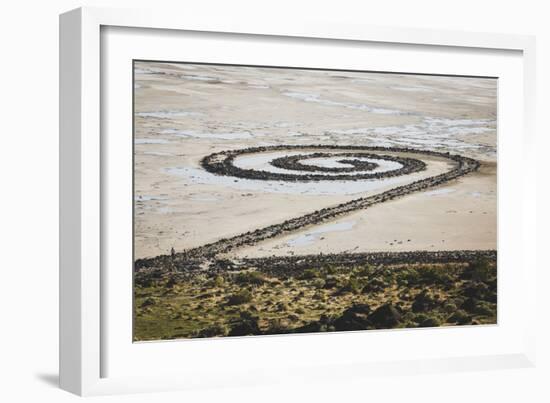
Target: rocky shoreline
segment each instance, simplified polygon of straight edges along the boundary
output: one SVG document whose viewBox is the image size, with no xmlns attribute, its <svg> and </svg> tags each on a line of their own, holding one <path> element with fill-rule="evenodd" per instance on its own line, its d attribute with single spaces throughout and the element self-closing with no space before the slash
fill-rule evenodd
<svg viewBox="0 0 550 403">
<path fill-rule="evenodd" d="M 298 276 L 306 270 L 324 268 L 332 266 L 342 266 L 353 267 L 365 265 L 400 265 L 466 263 L 472 263 L 482 260 L 497 262 L 497 250 L 457 250 L 455 251 L 419 251 L 397 252 L 345 253 L 307 255 L 297 256 L 277 256 L 262 258 L 230 259 L 211 259 L 206 265 L 204 261 L 196 260 L 191 261 L 184 266 L 178 266 L 175 260 L 162 256 L 148 260 L 149 265 L 136 267 L 135 278 L 138 282 L 156 278 L 168 277 L 183 281 L 206 274 L 212 276 L 226 272 L 236 272 L 250 269 L 274 276 Z"/>
</svg>

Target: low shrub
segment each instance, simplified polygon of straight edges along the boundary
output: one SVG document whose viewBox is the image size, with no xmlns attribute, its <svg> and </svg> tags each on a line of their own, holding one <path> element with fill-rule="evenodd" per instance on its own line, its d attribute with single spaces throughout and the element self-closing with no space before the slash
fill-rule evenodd
<svg viewBox="0 0 550 403">
<path fill-rule="evenodd" d="M 238 305 L 250 302 L 251 301 L 253 297 L 251 292 L 247 290 L 242 290 L 230 296 L 227 301 L 227 305 Z"/>
<path fill-rule="evenodd" d="M 450 323 L 455 323 L 461 325 L 463 325 L 471 323 L 471 318 L 465 311 L 461 310 L 458 310 L 452 314 L 447 320 Z"/>
<path fill-rule="evenodd" d="M 464 270 L 462 275 L 463 279 L 470 279 L 474 281 L 478 281 L 485 282 L 489 280 L 491 276 L 492 272 L 491 267 L 489 263 L 486 259 L 481 259 L 469 263 L 467 268 Z"/>
<path fill-rule="evenodd" d="M 332 276 L 328 276 L 325 281 L 324 289 L 329 289 L 336 288 L 340 286 L 340 282 L 336 277 Z"/>
<path fill-rule="evenodd" d="M 246 311 L 242 311 L 240 314 L 240 318 L 233 322 L 231 326 L 231 329 L 228 334 L 230 336 L 236 336 L 257 335 L 261 334 L 261 330 L 260 330 L 257 317 Z"/>
<path fill-rule="evenodd" d="M 402 318 L 402 316 L 398 309 L 390 303 L 388 303 L 383 305 L 378 308 L 368 316 L 368 320 L 371 322 L 374 327 L 380 329 L 397 327 Z"/>
<path fill-rule="evenodd" d="M 225 325 L 219 324 L 214 324 L 206 328 L 202 329 L 198 332 L 197 337 L 203 338 L 208 337 L 218 337 L 227 335 L 228 331 L 228 329 Z"/>
<path fill-rule="evenodd" d="M 223 286 L 225 282 L 223 277 L 219 275 L 217 276 L 216 276 L 213 282 L 215 287 L 221 287 Z"/>
<path fill-rule="evenodd" d="M 330 275 L 332 274 L 336 274 L 337 271 L 336 268 L 332 266 L 329 266 L 325 268 L 325 270 L 326 274 Z"/>
<path fill-rule="evenodd" d="M 483 299 L 487 296 L 489 291 L 489 287 L 485 283 L 477 281 L 467 281 L 463 291 L 463 295 L 470 298 Z"/>
<path fill-rule="evenodd" d="M 437 327 L 441 325 L 440 321 L 436 318 L 432 317 L 429 317 L 419 322 L 419 327 Z"/>
<path fill-rule="evenodd" d="M 389 287 L 389 283 L 385 282 L 382 278 L 376 277 L 367 282 L 367 284 L 363 287 L 362 291 L 363 293 L 367 293 L 378 292 L 384 290 L 388 285 Z"/>
<path fill-rule="evenodd" d="M 440 267 L 427 266 L 416 269 L 404 269 L 398 274 L 397 281 L 399 285 L 408 285 L 412 287 L 416 286 L 437 285 L 448 287 L 452 286 L 454 281 L 453 276 L 449 273 L 447 269 Z"/>
<path fill-rule="evenodd" d="M 478 304 L 479 301 L 475 298 L 467 298 L 461 306 L 462 309 L 469 312 L 473 312 Z"/>
<path fill-rule="evenodd" d="M 324 280 L 320 278 L 316 278 L 312 283 L 313 286 L 318 289 L 323 288 L 325 285 L 325 280 Z"/>
<path fill-rule="evenodd" d="M 351 278 L 346 282 L 345 282 L 341 288 L 340 287 L 339 293 L 349 293 L 349 292 L 357 294 L 361 292 L 362 288 L 362 287 L 359 281 L 355 278 Z"/>
<path fill-rule="evenodd" d="M 154 305 L 156 304 L 156 300 L 154 298 L 150 297 L 148 297 L 142 302 L 141 307 L 145 307 L 149 306 Z"/>
<path fill-rule="evenodd" d="M 261 285 L 267 282 L 266 277 L 262 273 L 255 271 L 249 272 L 243 272 L 238 274 L 235 278 L 235 283 L 243 285 Z"/>
<path fill-rule="evenodd" d="M 289 325 L 288 320 L 283 319 L 279 318 L 276 318 L 272 320 L 271 321 L 268 328 L 265 332 L 267 334 L 278 334 L 289 333 Z"/>
<path fill-rule="evenodd" d="M 427 311 L 432 309 L 436 306 L 436 302 L 433 296 L 432 296 L 428 291 L 424 290 L 416 296 L 412 305 L 411 308 L 413 312 L 422 312 Z"/>
<path fill-rule="evenodd" d="M 371 265 L 367 264 L 367 265 L 354 268 L 354 274 L 358 277 L 366 277 L 370 276 L 373 272 L 374 271 L 374 267 Z"/>
<path fill-rule="evenodd" d="M 473 310 L 475 314 L 483 316 L 492 316 L 496 315 L 496 305 L 483 301 L 479 301 L 481 302 L 478 302 Z"/>
<path fill-rule="evenodd" d="M 419 270 L 420 278 L 422 283 L 427 284 L 436 284 L 444 286 L 449 286 L 453 284 L 453 278 L 447 272 L 444 268 L 436 267 L 427 267 L 427 268 Z"/>
<path fill-rule="evenodd" d="M 303 280 L 310 280 L 319 277 L 319 272 L 313 269 L 306 269 L 301 275 L 297 277 L 298 279 Z"/>
<path fill-rule="evenodd" d="M 452 302 L 448 302 L 444 304 L 442 308 L 444 312 L 448 313 L 452 313 L 456 311 L 457 310 L 457 306 L 453 303 Z"/>
</svg>

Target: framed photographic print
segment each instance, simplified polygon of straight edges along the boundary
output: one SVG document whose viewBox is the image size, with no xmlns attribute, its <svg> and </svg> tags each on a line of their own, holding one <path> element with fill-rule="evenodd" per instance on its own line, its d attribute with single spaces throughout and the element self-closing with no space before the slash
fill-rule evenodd
<svg viewBox="0 0 550 403">
<path fill-rule="evenodd" d="M 497 79 L 493 77 L 463 77 L 182 63 L 134 60 L 134 341 L 187 338 L 487 324 L 497 324 L 497 258 L 496 254 L 497 162 Z"/>
<path fill-rule="evenodd" d="M 325 24 L 280 27 L 275 24 L 196 20 L 152 12 L 79 9 L 61 16 L 61 326 L 61 387 L 81 395 L 250 384 L 291 379 L 297 372 L 311 379 L 383 372 L 391 373 L 530 366 L 533 358 L 532 313 L 535 265 L 532 259 L 534 213 L 529 210 L 532 166 L 533 39 L 525 36 L 354 27 Z"/>
</svg>

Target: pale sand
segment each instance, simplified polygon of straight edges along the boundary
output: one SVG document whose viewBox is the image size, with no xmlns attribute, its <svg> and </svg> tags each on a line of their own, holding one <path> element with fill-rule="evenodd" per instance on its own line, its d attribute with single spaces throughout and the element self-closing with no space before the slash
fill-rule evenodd
<svg viewBox="0 0 550 403">
<path fill-rule="evenodd" d="M 319 209 L 392 188 L 396 183 L 352 194 L 344 192 L 322 192 L 328 187 L 303 185 L 308 194 L 298 194 L 286 185 L 269 184 L 265 181 L 250 181 L 208 177 L 200 167 L 199 160 L 212 152 L 262 145 L 289 144 L 344 144 L 406 146 L 452 152 L 495 163 L 496 155 L 496 80 L 418 76 L 205 66 L 187 66 L 152 63 L 137 63 L 136 81 L 135 160 L 135 254 L 137 258 L 169 253 L 171 247 L 179 251 L 275 223 Z M 486 167 L 481 173 L 471 174 L 442 188 L 454 190 L 449 193 L 415 194 L 340 218 L 337 222 L 355 222 L 351 229 L 324 233 L 307 245 L 288 246 L 286 242 L 312 230 L 306 230 L 238 251 L 239 256 L 262 256 L 274 254 L 329 252 L 343 250 L 496 249 L 496 171 Z M 443 172 L 449 164 L 431 159 L 427 171 L 399 178 L 399 184 Z M 164 74 L 143 74 L 142 69 Z"/>
<path fill-rule="evenodd" d="M 493 179 L 494 167 L 483 167 L 481 172 L 472 174 L 458 180 L 422 193 L 412 194 L 400 199 L 389 201 L 366 210 L 355 212 L 344 217 L 276 239 L 263 242 L 253 247 L 244 248 L 228 256 L 237 257 L 264 257 L 274 255 L 295 255 L 342 252 L 410 251 L 419 250 L 473 250 L 496 249 L 497 227 L 495 210 L 496 200 L 496 184 Z M 318 230 L 325 227 L 326 231 Z"/>
</svg>

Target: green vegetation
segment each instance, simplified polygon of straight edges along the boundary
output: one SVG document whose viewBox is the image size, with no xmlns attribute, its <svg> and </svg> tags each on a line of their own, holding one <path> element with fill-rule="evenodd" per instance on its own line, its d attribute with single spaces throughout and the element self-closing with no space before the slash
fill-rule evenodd
<svg viewBox="0 0 550 403">
<path fill-rule="evenodd" d="M 239 305 L 247 303 L 251 301 L 252 301 L 252 296 L 251 292 L 245 289 L 237 292 L 229 297 L 227 303 L 227 305 Z"/>
<path fill-rule="evenodd" d="M 247 272 L 242 272 L 237 275 L 234 280 L 235 283 L 243 285 L 252 285 L 257 286 L 265 284 L 267 281 L 266 277 L 262 273 L 255 271 L 249 271 Z"/>
<path fill-rule="evenodd" d="M 153 271 L 137 274 L 135 283 L 134 340 L 139 341 L 145 340 L 309 332 L 488 324 L 496 323 L 497 292 L 496 287 L 496 262 L 482 260 L 469 263 L 370 266 L 360 265 L 356 267 L 330 266 L 296 271 L 293 275 L 278 276 L 261 272 L 253 268 L 237 271 L 227 271 L 215 274 L 197 274 L 187 277 Z"/>
</svg>

